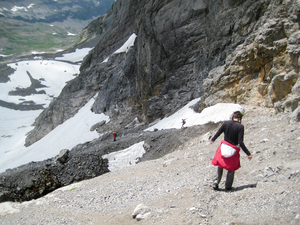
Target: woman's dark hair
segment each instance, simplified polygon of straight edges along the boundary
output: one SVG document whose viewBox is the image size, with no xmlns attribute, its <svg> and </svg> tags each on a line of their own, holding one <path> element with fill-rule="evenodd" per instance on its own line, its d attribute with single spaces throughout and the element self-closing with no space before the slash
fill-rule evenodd
<svg viewBox="0 0 300 225">
<path fill-rule="evenodd" d="M 234 112 L 232 116 L 232 120 L 236 118 L 237 120 L 238 118 L 240 123 L 242 120 L 243 115 L 238 111 Z"/>
</svg>

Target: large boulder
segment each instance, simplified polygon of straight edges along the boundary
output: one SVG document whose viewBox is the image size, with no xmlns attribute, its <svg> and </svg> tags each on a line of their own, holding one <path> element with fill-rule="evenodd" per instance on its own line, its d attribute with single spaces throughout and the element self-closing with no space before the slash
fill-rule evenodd
<svg viewBox="0 0 300 225">
<path fill-rule="evenodd" d="M 102 159 L 97 153 L 83 152 L 84 153 L 76 152 L 70 152 L 67 150 L 63 150 L 59 156 L 40 162 L 33 162 L 5 172 L 0 175 L 0 202 L 7 201 L 26 201 L 38 198 L 60 187 L 79 181 L 95 177 L 103 174 L 109 172 L 107 163 L 108 163 L 106 159 Z"/>
</svg>

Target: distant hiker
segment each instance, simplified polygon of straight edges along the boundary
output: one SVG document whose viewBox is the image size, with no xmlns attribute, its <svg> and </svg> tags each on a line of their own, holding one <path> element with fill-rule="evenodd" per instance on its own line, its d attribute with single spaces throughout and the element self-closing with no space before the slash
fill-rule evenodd
<svg viewBox="0 0 300 225">
<path fill-rule="evenodd" d="M 116 141 L 116 138 L 117 136 L 115 132 L 113 132 L 114 141 Z"/>
<path fill-rule="evenodd" d="M 248 159 L 251 160 L 252 156 L 251 154 L 244 144 L 243 140 L 244 134 L 244 127 L 241 123 L 242 118 L 244 114 L 244 109 L 240 107 L 238 110 L 233 113 L 231 120 L 225 121 L 215 135 L 212 137 L 211 142 L 213 142 L 224 132 L 224 140 L 222 140 L 220 145 L 217 149 L 216 153 L 212 161 L 213 166 L 218 166 L 217 173 L 216 177 L 213 184 L 213 189 L 218 191 L 218 186 L 221 180 L 223 172 L 223 168 L 224 169 L 228 170 L 227 174 L 225 186 L 226 190 L 230 190 L 232 187 L 232 182 L 233 184 L 235 170 L 240 169 L 240 157 L 239 152 L 241 147 L 244 152 L 248 155 Z"/>
<path fill-rule="evenodd" d="M 186 122 L 186 119 L 182 119 L 182 127 L 180 128 L 183 128 Z"/>
</svg>

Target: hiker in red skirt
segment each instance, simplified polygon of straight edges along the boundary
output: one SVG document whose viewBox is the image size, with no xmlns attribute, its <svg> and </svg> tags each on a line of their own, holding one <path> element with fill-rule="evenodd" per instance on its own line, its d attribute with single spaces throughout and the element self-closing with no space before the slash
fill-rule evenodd
<svg viewBox="0 0 300 225">
<path fill-rule="evenodd" d="M 113 137 L 115 142 L 116 140 L 116 138 L 117 136 L 115 132 L 113 132 Z"/>
<path fill-rule="evenodd" d="M 213 190 L 218 190 L 218 186 L 221 180 L 223 172 L 223 168 L 224 169 L 228 170 L 227 174 L 225 186 L 226 190 L 230 190 L 232 187 L 232 182 L 233 184 L 235 170 L 240 169 L 240 156 L 239 152 L 241 147 L 244 152 L 248 155 L 248 159 L 251 160 L 252 156 L 251 154 L 244 144 L 243 140 L 244 134 L 244 127 L 241 123 L 242 118 L 244 114 L 244 108 L 240 108 L 234 112 L 231 120 L 224 122 L 220 128 L 215 135 L 211 138 L 211 142 L 213 142 L 224 132 L 224 140 L 222 140 L 220 145 L 217 150 L 212 162 L 213 165 L 218 167 L 217 171 L 217 175 L 214 181 L 213 186 Z"/>
</svg>

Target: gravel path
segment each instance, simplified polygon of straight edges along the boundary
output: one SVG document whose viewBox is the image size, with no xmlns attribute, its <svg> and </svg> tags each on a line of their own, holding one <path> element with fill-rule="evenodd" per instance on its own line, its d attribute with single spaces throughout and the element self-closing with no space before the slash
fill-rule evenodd
<svg viewBox="0 0 300 225">
<path fill-rule="evenodd" d="M 300 190 L 299 186 L 300 176 L 300 145 L 300 131 L 299 124 L 288 124 L 288 114 L 283 113 L 276 115 L 273 110 L 264 108 L 246 106 L 246 116 L 243 121 L 245 128 L 245 144 L 253 154 L 253 161 L 248 161 L 246 155 L 241 151 L 241 167 L 236 173 L 232 191 L 228 192 L 224 191 L 224 179 L 222 180 L 219 191 L 213 191 L 210 186 L 216 170 L 211 164 L 211 160 L 222 137 L 212 144 L 206 140 L 209 134 L 191 139 L 182 145 L 174 152 L 159 159 L 145 162 L 97 177 L 61 188 L 39 199 L 21 203 L 4 202 L 0 204 L 0 224 L 128 224 L 191 224 L 300 224 Z M 132 214 L 136 207 L 142 203 L 139 218 L 144 218 L 141 220 L 133 219 Z"/>
</svg>

